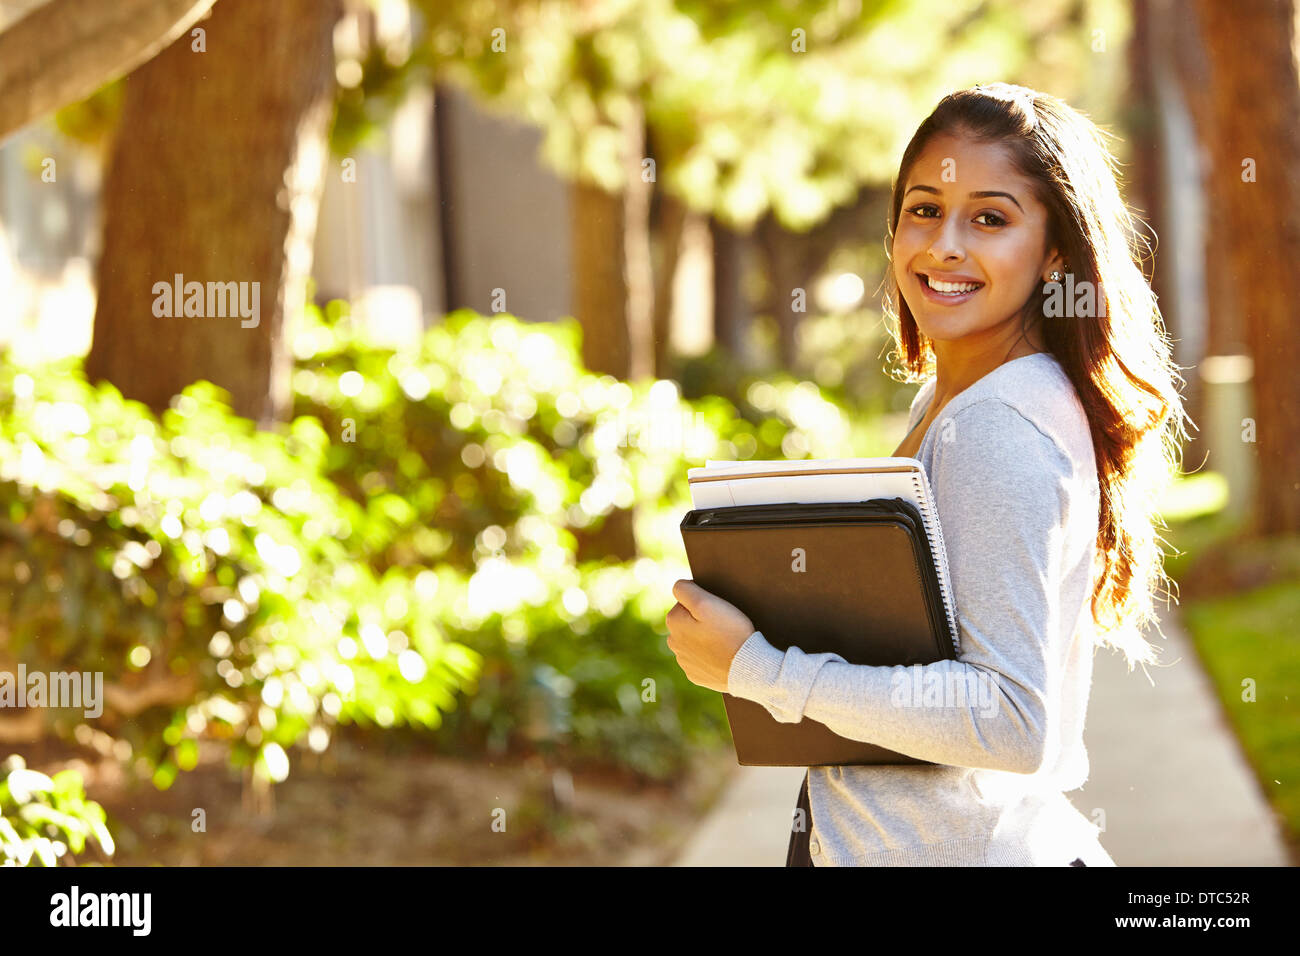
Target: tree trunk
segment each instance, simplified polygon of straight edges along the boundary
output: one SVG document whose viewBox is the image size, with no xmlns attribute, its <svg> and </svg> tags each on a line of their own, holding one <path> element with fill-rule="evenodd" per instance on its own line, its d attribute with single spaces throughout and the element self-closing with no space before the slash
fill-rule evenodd
<svg viewBox="0 0 1300 956">
<path fill-rule="evenodd" d="M 649 242 L 649 212 L 652 184 L 641 179 L 641 161 L 645 148 L 644 123 L 638 112 L 629 122 L 625 144 L 625 189 L 615 194 L 580 178 L 571 184 L 571 228 L 574 269 L 574 314 L 583 329 L 582 359 L 586 369 L 625 380 L 643 378 L 653 374 L 654 285 Z M 624 561 L 635 558 L 634 509 L 613 509 L 596 528 L 575 531 L 580 561 L 611 557 Z"/>
<path fill-rule="evenodd" d="M 623 195 L 609 192 L 596 184 L 580 179 L 571 184 L 572 233 L 574 273 L 574 315 L 583 330 L 582 359 L 586 369 L 625 380 L 629 374 L 631 343 L 625 310 L 627 294 L 623 263 L 624 205 Z"/>
<path fill-rule="evenodd" d="M 1197 205 L 1186 197 L 1204 195 L 1196 170 L 1194 133 L 1196 105 L 1190 100 L 1204 100 L 1205 92 L 1198 88 L 1204 74 L 1181 51 L 1199 42 L 1191 18 L 1171 16 L 1170 0 L 1137 0 L 1133 5 L 1133 33 L 1127 56 L 1133 82 L 1125 126 L 1131 133 L 1133 164 L 1129 178 L 1130 190 L 1158 238 L 1156 253 L 1144 266 L 1168 329 L 1174 340 L 1174 359 L 1179 365 L 1195 369 L 1205 354 L 1211 321 L 1218 324 L 1224 312 L 1205 308 L 1211 297 L 1210 284 L 1220 280 L 1216 270 L 1205 271 L 1202 244 L 1208 240 L 1203 216 L 1196 216 Z M 1182 395 L 1188 412 L 1196 422 L 1201 422 L 1202 383 L 1199 374 L 1188 374 Z M 1193 433 L 1186 447 L 1188 461 L 1200 461 L 1205 451 L 1205 434 Z"/>
<path fill-rule="evenodd" d="M 644 117 L 638 105 L 633 110 L 626 127 L 626 188 L 623 244 L 627 295 L 627 319 L 630 348 L 628 378 L 632 380 L 643 380 L 654 376 L 655 336 L 655 292 L 650 237 L 650 210 L 655 180 L 648 179 L 642 165 L 646 142 Z"/>
<path fill-rule="evenodd" d="M 769 211 L 760 222 L 755 234 L 758 239 L 769 281 L 767 311 L 775 320 L 777 328 L 777 362 L 788 371 L 798 373 L 797 331 L 800 319 L 806 316 L 811 304 L 811 291 L 808 285 L 809 273 L 800 244 L 807 241 L 805 237 L 787 230 L 777 219 L 774 212 Z M 799 301 L 802 311 L 796 311 L 796 289 L 802 290 Z"/>
<path fill-rule="evenodd" d="M 1300 375 L 1300 328 L 1295 321 L 1294 304 L 1300 293 L 1300 275 L 1293 266 L 1300 258 L 1300 82 L 1293 53 L 1294 3 L 1255 1 L 1229 5 L 1213 0 L 1198 0 L 1196 6 L 1209 68 L 1206 80 L 1214 122 L 1203 139 L 1211 153 L 1212 231 L 1222 231 L 1226 260 L 1208 262 L 1207 269 L 1227 269 L 1243 313 L 1245 337 L 1254 359 L 1253 388 L 1257 462 L 1256 530 L 1265 534 L 1300 533 Z M 1255 182 L 1246 172 L 1253 167 Z"/>
<path fill-rule="evenodd" d="M 769 280 L 768 311 L 777 319 L 779 360 L 787 370 L 802 374 L 809 370 L 798 368 L 798 330 L 802 320 L 816 309 L 813 299 L 812 283 L 827 266 L 834 251 L 843 243 L 852 241 L 876 228 L 884 213 L 887 190 L 863 186 L 850 203 L 836 207 L 827 218 L 806 233 L 797 233 L 783 226 L 772 210 L 761 219 L 755 232 Z M 796 289 L 803 291 L 798 300 L 802 310 L 796 311 Z"/>
<path fill-rule="evenodd" d="M 206 379 L 229 391 L 235 411 L 264 425 L 282 416 L 289 404 L 289 355 L 282 342 L 283 330 L 303 304 L 334 89 L 333 30 L 342 13 L 340 0 L 221 0 L 205 25 L 205 52 L 196 51 L 187 35 L 128 77 L 121 120 L 103 187 L 104 227 L 93 343 L 86 365 L 88 378 L 112 381 L 124 394 L 159 410 L 194 380 Z M 240 309 L 231 309 L 230 292 L 241 292 Z M 171 291 L 182 282 L 182 301 Z"/>
<path fill-rule="evenodd" d="M 649 236 L 649 214 L 653 183 L 642 180 L 642 165 L 646 143 L 644 121 L 639 111 L 634 111 L 624 131 L 624 189 L 616 194 L 580 177 L 571 184 L 571 232 L 574 264 L 573 313 L 583 329 L 583 363 L 589 370 L 628 380 L 647 377 L 653 373 L 654 285 Z"/>
<path fill-rule="evenodd" d="M 714 302 L 713 311 L 713 336 L 715 347 L 735 357 L 741 356 L 746 321 L 749 317 L 741 283 L 743 262 L 741 239 L 732 229 L 710 216 L 709 223 L 713 252 Z"/>
<path fill-rule="evenodd" d="M 1220 172 L 1214 165 L 1215 159 L 1212 148 L 1217 123 L 1213 93 L 1206 84 L 1209 68 L 1202 29 L 1197 15 L 1173 16 L 1177 5 L 1171 0 L 1162 0 L 1152 19 L 1158 24 L 1167 45 L 1179 80 L 1179 87 L 1186 101 L 1201 142 L 1206 167 L 1203 185 L 1207 194 L 1204 254 L 1208 263 L 1227 264 L 1233 244 L 1229 232 L 1218 223 L 1213 205 Z M 1237 296 L 1236 285 L 1228 268 L 1205 268 L 1205 293 L 1207 300 L 1204 354 L 1212 356 L 1238 354 L 1246 348 L 1241 302 Z M 1239 181 L 1239 170 L 1233 177 Z"/>
<path fill-rule="evenodd" d="M 687 212 L 686 204 L 667 193 L 660 193 L 659 198 L 658 235 L 660 252 L 654 298 L 654 375 L 658 378 L 668 378 L 670 353 L 671 323 L 673 307 L 673 288 L 676 275 Z"/>
<path fill-rule="evenodd" d="M 0 139 L 37 118 L 93 93 L 97 88 L 131 71 L 177 39 L 213 6 L 212 0 L 52 0 L 28 11 L 16 21 L 0 28 Z"/>
<path fill-rule="evenodd" d="M 582 360 L 588 370 L 627 380 L 631 368 L 631 340 L 626 315 L 627 292 L 624 259 L 625 197 L 579 179 L 571 184 L 572 233 L 574 272 L 574 314 L 583 329 Z M 578 561 L 595 560 L 608 556 L 627 561 L 636 553 L 631 510 L 613 509 L 596 528 L 575 529 Z"/>
<path fill-rule="evenodd" d="M 1161 106 L 1156 73 L 1162 66 L 1160 58 L 1163 51 L 1154 47 L 1162 38 L 1152 15 L 1151 0 L 1137 0 L 1133 5 L 1133 32 L 1128 52 L 1128 59 L 1132 91 L 1126 110 L 1129 121 L 1126 125 L 1130 132 L 1130 152 L 1142 160 L 1135 163 L 1129 178 L 1131 202 L 1135 202 L 1144 211 L 1149 222 L 1158 226 L 1157 233 L 1164 235 L 1165 170 L 1161 162 L 1159 115 Z M 1169 302 L 1174 295 L 1165 296 L 1165 289 L 1173 285 L 1169 279 L 1169 270 L 1158 260 L 1144 264 L 1151 287 L 1162 302 Z M 1166 322 L 1177 317 L 1166 314 Z"/>
</svg>

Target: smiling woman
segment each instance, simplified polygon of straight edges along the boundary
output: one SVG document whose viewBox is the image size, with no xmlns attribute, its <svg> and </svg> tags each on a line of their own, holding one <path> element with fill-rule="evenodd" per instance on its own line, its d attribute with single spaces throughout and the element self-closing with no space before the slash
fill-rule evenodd
<svg viewBox="0 0 1300 956">
<path fill-rule="evenodd" d="M 1108 643 L 1136 662 L 1155 658 L 1140 629 L 1155 620 L 1151 591 L 1164 579 L 1150 505 L 1177 465 L 1177 441 L 1185 418 L 1159 309 L 1139 267 L 1136 225 L 1120 195 L 1113 160 L 1093 122 L 1052 96 L 1003 83 L 949 94 L 920 126 L 902 157 L 890 211 L 891 331 L 910 379 L 922 383 L 911 408 L 908 434 L 896 453 L 919 459 L 932 484 L 950 564 L 959 633 L 959 657 L 925 665 L 926 678 L 992 683 L 992 707 L 931 705 L 898 709 L 893 692 L 906 667 L 852 665 L 836 654 L 805 654 L 796 635 L 783 634 L 779 651 L 757 629 L 740 643 L 749 622 L 742 610 L 692 585 L 674 589 L 681 605 L 670 613 L 671 648 L 691 680 L 761 704 L 778 722 L 818 721 L 839 735 L 905 754 L 929 765 L 812 766 L 800 792 L 788 864 L 1114 866 L 1091 823 L 1064 796 L 1086 782 L 1089 763 L 1082 736 L 1096 647 Z M 1065 316 L 1047 308 L 1064 273 L 1097 290 L 1092 306 Z"/>
<path fill-rule="evenodd" d="M 1025 305 L 1040 284 L 1065 267 L 1064 257 L 1049 240 L 1047 207 L 1036 196 L 1030 178 L 1017 171 L 1010 148 L 1000 142 L 984 142 L 959 132 L 935 135 L 914 159 L 903 195 L 905 209 L 895 226 L 892 248 L 893 274 L 921 333 L 929 339 L 940 366 L 957 373 L 945 385 L 939 404 L 1007 359 L 1044 349 L 1037 323 L 1025 328 L 1020 321 Z"/>
</svg>

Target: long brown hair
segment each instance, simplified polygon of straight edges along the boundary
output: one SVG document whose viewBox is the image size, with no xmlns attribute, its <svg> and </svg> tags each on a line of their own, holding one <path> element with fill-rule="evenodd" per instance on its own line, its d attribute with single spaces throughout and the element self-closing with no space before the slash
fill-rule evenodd
<svg viewBox="0 0 1300 956">
<path fill-rule="evenodd" d="M 1182 382 L 1155 297 L 1140 267 L 1151 246 L 1137 233 L 1140 222 L 1120 196 L 1118 165 L 1102 137 L 1111 135 L 1056 97 L 1022 87 L 999 83 L 949 93 L 920 125 L 903 154 L 892 197 L 888 244 L 891 250 L 909 171 L 930 140 L 940 133 L 1005 145 L 1017 169 L 1033 183 L 1036 196 L 1048 211 L 1048 242 L 1059 249 L 1078 289 L 1084 280 L 1093 284 L 1099 316 L 1043 322 L 1049 286 L 1034 291 L 1020 312 L 1022 330 L 1040 322 L 1043 340 L 1071 380 L 1086 413 L 1094 447 L 1100 491 L 1097 544 L 1091 609 L 1099 644 L 1122 650 L 1130 664 L 1155 662 L 1156 650 L 1140 633 L 1152 622 L 1159 626 L 1151 598 L 1160 585 L 1172 583 L 1164 572 L 1155 500 L 1169 479 L 1180 471 L 1185 415 L 1177 384 Z M 921 334 L 890 270 L 884 307 L 905 381 L 924 381 L 934 373 L 934 354 L 928 340 Z"/>
</svg>

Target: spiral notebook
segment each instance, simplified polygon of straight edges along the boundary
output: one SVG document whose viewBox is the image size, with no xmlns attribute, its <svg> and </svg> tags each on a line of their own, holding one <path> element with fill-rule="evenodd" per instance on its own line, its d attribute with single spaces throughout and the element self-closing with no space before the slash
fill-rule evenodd
<svg viewBox="0 0 1300 956">
<path fill-rule="evenodd" d="M 910 502 L 920 514 L 930 546 L 949 631 L 956 646 L 958 630 L 946 548 L 929 481 L 920 460 L 907 457 L 731 461 L 707 460 L 704 467 L 688 468 L 688 484 L 694 509 L 717 508 L 762 504 L 843 502 L 897 498 Z"/>
</svg>

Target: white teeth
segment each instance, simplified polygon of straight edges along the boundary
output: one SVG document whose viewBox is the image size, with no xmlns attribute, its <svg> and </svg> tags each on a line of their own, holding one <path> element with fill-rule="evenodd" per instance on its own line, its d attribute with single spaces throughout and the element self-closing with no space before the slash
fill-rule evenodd
<svg viewBox="0 0 1300 956">
<path fill-rule="evenodd" d="M 930 288 L 938 292 L 945 294 L 962 294 L 972 291 L 981 287 L 982 283 L 951 283 L 939 281 L 927 275 L 925 279 Z"/>
</svg>

